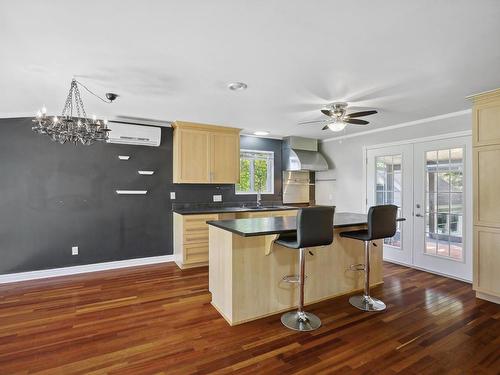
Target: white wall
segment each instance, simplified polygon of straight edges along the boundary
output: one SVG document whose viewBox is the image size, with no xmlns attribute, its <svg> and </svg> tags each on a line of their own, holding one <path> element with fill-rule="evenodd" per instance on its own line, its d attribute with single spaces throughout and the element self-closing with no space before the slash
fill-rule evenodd
<svg viewBox="0 0 500 375">
<path fill-rule="evenodd" d="M 325 179 L 336 179 L 336 181 L 317 181 L 316 186 L 316 204 L 336 205 L 338 212 L 363 212 L 364 193 L 363 160 L 363 147 L 368 146 L 411 139 L 420 138 L 469 130 L 473 127 L 471 113 L 467 112 L 457 116 L 428 121 L 410 126 L 392 129 L 340 140 L 326 141 L 320 144 L 320 151 L 327 159 L 331 170 L 324 172 L 319 172 L 315 175 L 318 180 Z"/>
</svg>

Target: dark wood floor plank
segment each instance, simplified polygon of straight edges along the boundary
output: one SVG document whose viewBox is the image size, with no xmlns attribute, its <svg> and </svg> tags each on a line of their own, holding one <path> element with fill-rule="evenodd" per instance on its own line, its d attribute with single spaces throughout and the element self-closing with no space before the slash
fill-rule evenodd
<svg viewBox="0 0 500 375">
<path fill-rule="evenodd" d="M 500 374 L 500 306 L 477 299 L 468 284 L 386 262 L 384 266 L 385 284 L 374 289 L 373 293 L 387 303 L 388 311 L 377 314 L 364 313 L 350 306 L 347 297 L 343 296 L 307 307 L 322 319 L 323 325 L 319 330 L 308 333 L 297 333 L 282 326 L 278 315 L 230 328 L 210 304 L 207 267 L 180 271 L 174 264 L 163 264 L 10 284 L 0 285 L 0 374 L 30 373 L 41 374 L 206 374 L 214 373 L 263 374 L 479 374 Z"/>
</svg>

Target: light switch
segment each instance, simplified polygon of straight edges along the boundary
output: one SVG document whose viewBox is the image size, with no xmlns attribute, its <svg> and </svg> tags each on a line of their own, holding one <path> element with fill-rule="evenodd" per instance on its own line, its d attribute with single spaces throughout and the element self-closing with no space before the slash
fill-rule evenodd
<svg viewBox="0 0 500 375">
<path fill-rule="evenodd" d="M 170 192 L 170 198 L 171 200 L 175 200 L 176 198 L 176 193 L 174 192 Z"/>
<path fill-rule="evenodd" d="M 222 202 L 222 195 L 213 195 L 213 202 Z"/>
</svg>

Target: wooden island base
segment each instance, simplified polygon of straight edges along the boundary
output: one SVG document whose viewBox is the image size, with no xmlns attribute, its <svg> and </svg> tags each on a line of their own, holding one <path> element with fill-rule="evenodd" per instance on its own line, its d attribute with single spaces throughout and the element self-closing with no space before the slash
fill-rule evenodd
<svg viewBox="0 0 500 375">
<path fill-rule="evenodd" d="M 298 303 L 298 292 L 297 285 L 283 281 L 284 276 L 298 274 L 298 252 L 272 243 L 276 235 L 267 235 L 246 237 L 209 225 L 209 289 L 212 295 L 212 304 L 232 326 L 295 308 Z M 350 265 L 364 262 L 363 242 L 339 237 L 339 232 L 348 230 L 363 229 L 358 226 L 346 228 L 334 229 L 334 244 L 324 247 L 310 248 L 307 253 L 306 266 L 305 301 L 306 305 L 363 289 L 363 272 L 349 270 Z M 382 241 L 378 240 L 371 250 L 371 270 L 370 285 L 374 286 L 383 283 L 382 264 Z"/>
</svg>

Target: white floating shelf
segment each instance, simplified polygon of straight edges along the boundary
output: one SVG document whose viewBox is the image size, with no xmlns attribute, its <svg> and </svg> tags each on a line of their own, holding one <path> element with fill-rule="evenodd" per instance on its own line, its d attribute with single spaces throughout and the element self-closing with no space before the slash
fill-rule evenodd
<svg viewBox="0 0 500 375">
<path fill-rule="evenodd" d="M 154 171 L 146 170 L 140 170 L 137 172 L 141 175 L 153 175 L 154 173 Z"/>
<path fill-rule="evenodd" d="M 130 156 L 126 155 L 120 155 L 117 157 L 121 160 L 129 160 L 130 158 Z"/>
<path fill-rule="evenodd" d="M 116 193 L 120 195 L 143 195 L 147 194 L 147 190 L 116 190 Z"/>
</svg>

